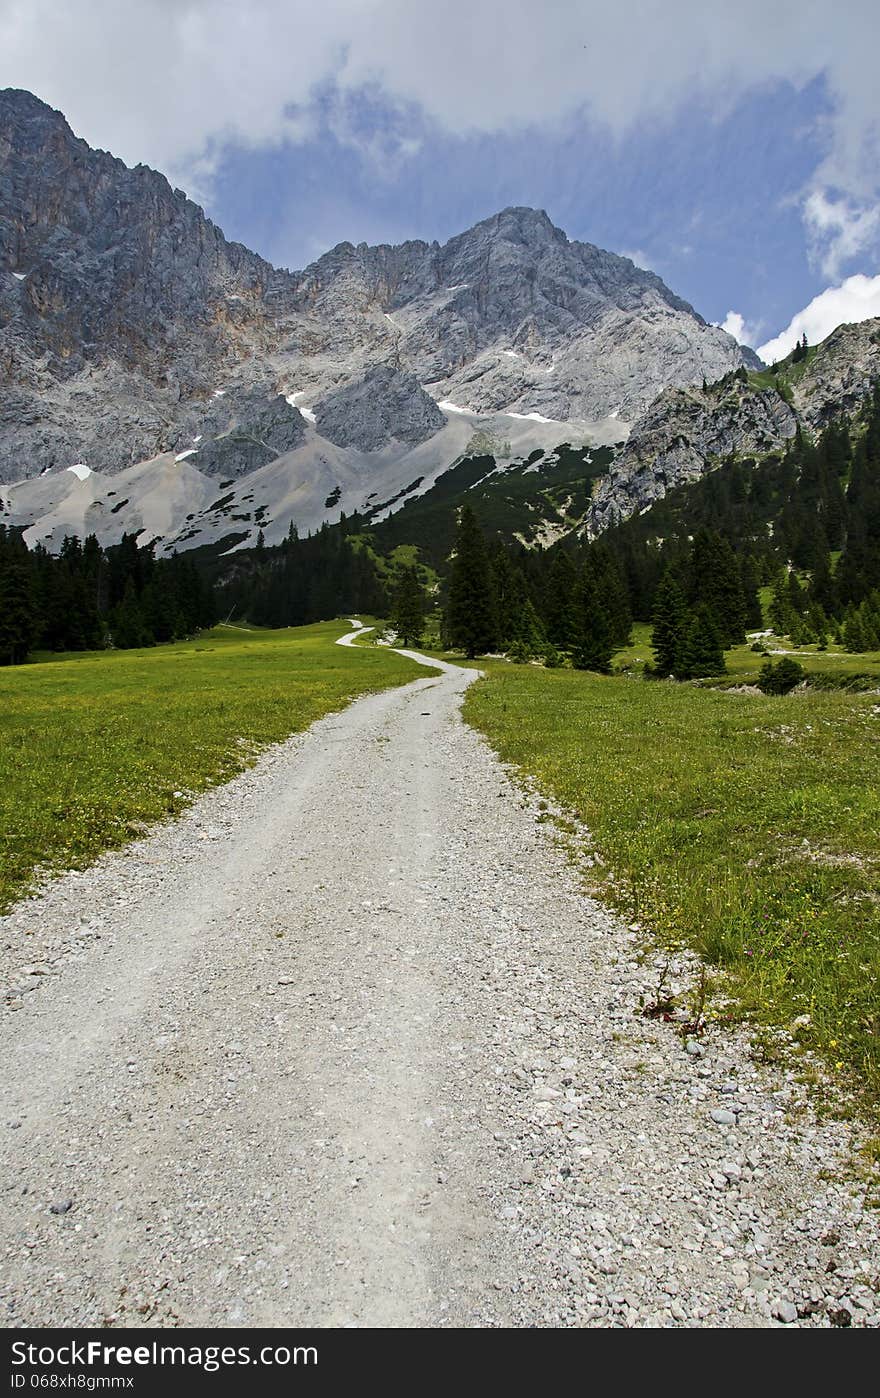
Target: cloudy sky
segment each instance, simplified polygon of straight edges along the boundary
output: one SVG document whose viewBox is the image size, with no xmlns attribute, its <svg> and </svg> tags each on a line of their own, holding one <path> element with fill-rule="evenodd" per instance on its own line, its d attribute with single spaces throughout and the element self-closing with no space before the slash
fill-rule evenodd
<svg viewBox="0 0 880 1398">
<path fill-rule="evenodd" d="M 841 321 L 880 313 L 880 106 L 876 68 L 880 23 L 874 0 L 600 0 L 174 0 L 0 0 L 0 86 L 26 87 L 64 112 L 77 134 L 133 163 L 151 163 L 198 200 L 223 229 L 280 265 L 298 269 L 338 241 L 442 240 L 510 203 L 542 207 L 570 236 L 601 244 L 652 268 L 703 314 L 769 354 L 784 352 L 802 331 L 815 341 Z"/>
</svg>

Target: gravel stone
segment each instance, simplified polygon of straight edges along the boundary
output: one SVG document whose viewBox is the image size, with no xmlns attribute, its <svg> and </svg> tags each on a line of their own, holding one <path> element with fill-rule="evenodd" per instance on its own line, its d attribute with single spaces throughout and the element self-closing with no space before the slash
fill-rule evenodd
<svg viewBox="0 0 880 1398">
<path fill-rule="evenodd" d="M 880 1221 L 850 1181 L 846 1166 L 863 1137 L 857 1122 L 817 1121 L 795 1071 L 754 1059 L 745 1030 L 710 1027 L 705 1058 L 684 1054 L 677 1028 L 639 1013 L 667 960 L 590 897 L 548 802 L 520 784 L 460 716 L 460 700 L 474 673 L 448 667 L 402 688 L 363 699 L 263 754 L 252 768 L 139 841 L 51 882 L 0 920 L 0 985 L 18 985 L 25 966 L 46 966 L 17 1012 L 0 1017 L 0 1121 L 0 1164 L 7 1187 L 0 1227 L 0 1303 L 7 1326 L 769 1327 L 876 1326 L 880 1312 L 864 1261 L 878 1255 Z M 698 979 L 698 962 L 683 951 L 672 956 L 667 975 L 682 989 Z M 734 1138 L 735 1113 L 710 1108 L 718 1083 L 731 1081 L 743 1112 Z M 76 1200 L 75 1214 L 52 1218 L 46 1202 Z"/>
</svg>

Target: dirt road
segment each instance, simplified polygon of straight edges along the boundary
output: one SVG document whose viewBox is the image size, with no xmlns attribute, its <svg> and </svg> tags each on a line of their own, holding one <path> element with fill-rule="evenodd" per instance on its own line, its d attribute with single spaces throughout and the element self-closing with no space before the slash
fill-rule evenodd
<svg viewBox="0 0 880 1398">
<path fill-rule="evenodd" d="M 10 992 L 0 1034 L 3 1195 L 0 1298 L 5 1324 L 425 1326 L 721 1324 L 820 1323 L 844 1304 L 857 1324 L 878 1322 L 876 1298 L 854 1264 L 877 1244 L 877 1227 L 846 1183 L 819 1178 L 847 1145 L 845 1127 L 790 1126 L 798 1084 L 755 1066 L 742 1039 L 726 1038 L 690 1055 L 670 1028 L 641 1018 L 637 1004 L 657 970 L 637 957 L 640 939 L 588 899 L 536 802 L 521 792 L 458 711 L 471 673 L 449 666 L 397 690 L 363 699 L 264 755 L 251 771 L 200 799 L 185 816 L 80 874 L 66 875 L 1 921 Z"/>
</svg>

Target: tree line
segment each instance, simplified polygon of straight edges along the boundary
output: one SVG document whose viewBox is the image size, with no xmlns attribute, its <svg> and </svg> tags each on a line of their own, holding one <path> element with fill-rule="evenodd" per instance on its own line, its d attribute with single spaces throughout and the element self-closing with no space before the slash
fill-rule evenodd
<svg viewBox="0 0 880 1398">
<path fill-rule="evenodd" d="M 20 531 L 0 526 L 0 664 L 22 664 L 33 650 L 72 651 L 150 646 L 191 635 L 216 620 L 214 594 L 192 559 L 180 554 L 156 559 L 152 545 L 138 547 L 136 535 L 124 535 L 119 544 L 105 549 L 92 534 L 83 543 L 76 537 L 65 538 L 57 557 L 41 546 L 29 550 Z"/>
<path fill-rule="evenodd" d="M 279 546 L 267 547 L 260 532 L 255 548 L 228 556 L 215 565 L 216 584 L 224 615 L 235 615 L 257 625 L 275 628 L 304 625 L 333 618 L 347 612 L 386 615 L 390 604 L 387 585 L 374 556 L 365 545 L 360 515 L 343 516 L 338 526 L 324 525 L 315 533 L 301 539 L 295 525 L 291 525 L 286 539 Z"/>
<path fill-rule="evenodd" d="M 814 442 L 799 429 L 787 449 L 758 462 L 729 460 L 699 481 L 673 492 L 644 516 L 637 516 L 592 543 L 566 539 L 547 551 L 507 545 L 485 536 L 471 507 L 461 509 L 452 561 L 441 589 L 443 642 L 470 655 L 502 650 L 516 660 L 539 654 L 552 666 L 566 654 L 577 667 L 607 673 L 614 652 L 627 644 L 633 619 L 652 623 L 656 675 L 685 679 L 724 672 L 724 651 L 745 641 L 747 631 L 760 631 L 765 625 L 759 589 L 770 588 L 769 622 L 775 632 L 797 644 L 837 642 L 852 651 L 880 649 L 880 390 L 878 386 L 858 422 L 832 421 Z M 422 616 L 425 602 L 412 604 L 419 580 L 413 573 L 402 593 Z"/>
</svg>

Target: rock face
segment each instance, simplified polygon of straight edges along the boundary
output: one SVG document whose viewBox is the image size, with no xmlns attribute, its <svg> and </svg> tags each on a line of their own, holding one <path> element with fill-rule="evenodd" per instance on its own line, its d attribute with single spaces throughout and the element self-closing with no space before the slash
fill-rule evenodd
<svg viewBox="0 0 880 1398">
<path fill-rule="evenodd" d="M 263 394 L 256 392 L 240 395 L 237 403 L 235 421 L 219 435 L 201 440 L 196 449 L 184 449 L 198 458 L 198 470 L 205 475 L 234 479 L 251 473 L 301 444 L 306 434 L 306 422 L 300 412 L 281 394 L 267 400 Z"/>
<path fill-rule="evenodd" d="M 316 413 L 316 425 L 320 434 L 338 446 L 355 448 L 363 453 L 377 450 L 393 439 L 414 446 L 432 436 L 445 425 L 445 418 L 433 399 L 422 389 L 413 373 L 399 370 L 387 363 L 369 368 L 362 378 L 353 381 L 323 398 Z"/>
<path fill-rule="evenodd" d="M 559 420 L 619 418 L 627 423 L 667 385 L 717 377 L 744 362 L 758 366 L 755 356 L 718 328 L 707 325 L 688 304 L 672 294 L 655 274 L 640 269 L 627 259 L 569 239 L 541 210 L 508 208 L 443 245 L 410 242 L 397 247 L 342 244 L 303 273 L 295 303 L 325 326 L 319 353 L 338 352 L 338 326 L 347 334 L 353 305 L 365 315 L 380 310 L 398 358 L 435 397 L 479 413 L 503 411 L 534 412 Z"/>
<path fill-rule="evenodd" d="M 265 340 L 267 294 L 288 279 L 245 248 L 229 242 L 182 193 L 146 166 L 128 170 L 123 163 L 75 138 L 62 117 L 26 92 L 0 91 L 0 411 L 0 480 L 87 458 L 95 467 L 120 468 L 175 444 L 175 432 L 192 403 L 209 398 L 215 383 Z"/>
<path fill-rule="evenodd" d="M 880 318 L 837 328 L 802 366 L 786 366 L 783 376 L 791 402 L 777 388 L 753 386 L 733 376 L 725 384 L 664 390 L 638 421 L 608 474 L 599 481 L 584 529 L 591 538 L 661 499 L 669 489 L 697 479 L 729 456 L 759 456 L 782 446 L 794 436 L 799 422 L 809 430 L 819 430 L 833 417 L 853 414 L 861 405 L 880 375 Z"/>
<path fill-rule="evenodd" d="M 280 271 L 223 235 L 185 195 L 147 167 L 132 169 L 75 137 L 62 116 L 25 91 L 0 91 L 0 483 L 83 462 L 109 474 L 166 451 L 203 454 L 206 473 L 249 471 L 257 454 L 240 447 L 261 396 L 284 440 L 314 424 L 334 444 L 370 452 L 395 439 L 412 445 L 439 430 L 445 420 L 431 403 L 446 400 L 480 414 L 503 412 L 585 423 L 610 418 L 625 428 L 664 387 L 717 378 L 754 356 L 672 294 L 656 276 L 592 245 L 569 241 L 542 211 L 509 208 L 443 245 L 413 241 L 396 247 L 341 244 L 300 274 Z M 277 395 L 293 396 L 309 421 L 305 426 L 271 404 Z M 233 429 L 238 448 L 205 445 Z"/>
<path fill-rule="evenodd" d="M 760 455 L 794 437 L 798 420 L 794 411 L 776 390 L 758 391 L 736 379 L 720 396 L 713 388 L 668 389 L 661 394 L 636 424 L 629 440 L 606 477 L 599 480 L 585 529 L 593 537 L 661 499 L 670 488 L 696 480 L 728 455 Z"/>
<path fill-rule="evenodd" d="M 880 317 L 858 323 L 840 326 L 831 333 L 804 366 L 802 374 L 792 384 L 795 405 L 802 420 L 811 428 L 821 428 L 829 419 L 842 413 L 849 414 L 859 408 L 880 374 Z"/>
</svg>

